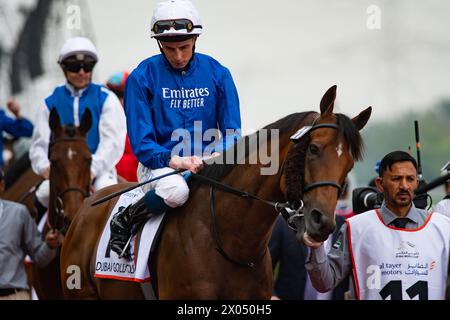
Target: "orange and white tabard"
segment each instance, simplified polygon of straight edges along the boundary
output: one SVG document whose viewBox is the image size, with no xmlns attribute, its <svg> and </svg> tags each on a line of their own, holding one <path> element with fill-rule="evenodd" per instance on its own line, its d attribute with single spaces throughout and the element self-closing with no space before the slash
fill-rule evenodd
<svg viewBox="0 0 450 320">
<path fill-rule="evenodd" d="M 353 217 L 347 220 L 349 240 L 357 298 L 361 300 L 425 300 L 444 299 L 448 267 L 450 240 L 450 219 L 440 214 L 430 214 L 427 220 L 419 229 L 399 229 L 384 224 L 378 211 L 373 210 Z"/>
</svg>

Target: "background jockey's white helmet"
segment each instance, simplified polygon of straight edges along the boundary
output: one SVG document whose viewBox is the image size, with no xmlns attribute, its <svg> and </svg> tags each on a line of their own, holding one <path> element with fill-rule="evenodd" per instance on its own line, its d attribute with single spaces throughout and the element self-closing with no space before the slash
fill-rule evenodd
<svg viewBox="0 0 450 320">
<path fill-rule="evenodd" d="M 191 2 L 187 0 L 167 0 L 158 4 L 153 13 L 151 24 L 151 37 L 153 38 L 173 36 L 189 36 L 200 35 L 202 32 L 202 27 L 199 13 Z M 189 20 L 191 24 L 187 23 Z"/>
<path fill-rule="evenodd" d="M 97 51 L 93 43 L 89 39 L 82 37 L 77 37 L 68 39 L 62 47 L 59 56 L 58 63 L 62 63 L 65 59 L 72 56 L 76 56 L 78 60 L 83 60 L 85 55 L 89 56 L 95 59 L 95 61 L 98 61 Z"/>
</svg>

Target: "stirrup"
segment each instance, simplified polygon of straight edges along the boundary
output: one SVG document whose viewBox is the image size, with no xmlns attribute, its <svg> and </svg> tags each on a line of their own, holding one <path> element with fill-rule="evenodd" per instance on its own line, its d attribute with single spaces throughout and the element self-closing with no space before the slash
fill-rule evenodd
<svg viewBox="0 0 450 320">
<path fill-rule="evenodd" d="M 119 258 L 124 258 L 128 260 L 131 260 L 131 256 L 133 256 L 129 253 L 129 249 L 132 238 L 136 235 L 139 230 L 143 225 L 145 223 L 139 223 L 139 224 L 132 226 L 132 230 L 130 235 L 128 239 L 120 253 L 120 255 L 116 250 L 115 252 L 119 254 Z"/>
<path fill-rule="evenodd" d="M 122 241 L 125 238 L 121 237 L 119 238 L 115 237 L 115 239 L 111 238 L 110 239 L 108 243 L 109 246 L 111 250 L 115 252 L 119 257 L 120 258 L 124 258 L 128 260 L 131 260 L 131 255 L 128 249 L 130 241 L 132 237 L 131 234 L 126 242 Z"/>
<path fill-rule="evenodd" d="M 123 249 L 119 255 L 119 258 L 124 258 L 128 260 L 131 260 L 131 255 L 128 249 L 133 235 L 131 235 L 127 241 Z"/>
</svg>

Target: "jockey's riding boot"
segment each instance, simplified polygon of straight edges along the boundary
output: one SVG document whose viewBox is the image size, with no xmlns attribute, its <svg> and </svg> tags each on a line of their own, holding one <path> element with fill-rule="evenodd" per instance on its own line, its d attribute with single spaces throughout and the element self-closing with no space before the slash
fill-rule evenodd
<svg viewBox="0 0 450 320">
<path fill-rule="evenodd" d="M 128 261 L 131 257 L 131 256 L 128 250 L 124 250 L 128 240 L 129 240 L 132 235 L 133 220 L 133 216 L 137 215 L 138 212 L 143 211 L 147 212 L 143 199 L 141 199 L 134 204 L 129 205 L 129 206 L 118 211 L 112 218 L 110 222 L 110 230 L 111 234 L 110 238 L 109 243 L 110 248 L 120 256 L 126 258 Z"/>
<path fill-rule="evenodd" d="M 168 206 L 165 204 L 163 199 L 156 195 L 154 190 L 151 190 L 141 199 L 135 203 L 117 212 L 110 221 L 110 226 L 111 236 L 109 242 L 110 248 L 120 256 L 130 260 L 131 258 L 131 254 L 129 248 L 129 243 L 132 236 L 136 234 L 139 229 L 150 217 L 152 215 L 161 213 L 167 210 Z"/>
</svg>

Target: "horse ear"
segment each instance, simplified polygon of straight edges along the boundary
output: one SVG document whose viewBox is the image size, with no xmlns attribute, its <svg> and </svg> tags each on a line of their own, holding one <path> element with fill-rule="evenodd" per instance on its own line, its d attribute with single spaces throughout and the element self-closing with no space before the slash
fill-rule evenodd
<svg viewBox="0 0 450 320">
<path fill-rule="evenodd" d="M 321 115 L 330 114 L 333 112 L 334 104 L 336 96 L 336 92 L 337 86 L 335 85 L 331 87 L 330 87 L 324 95 L 321 100 L 320 105 Z"/>
<path fill-rule="evenodd" d="M 79 130 L 82 135 L 86 135 L 90 128 L 91 128 L 92 123 L 92 119 L 91 110 L 90 112 L 89 108 L 86 108 L 85 112 L 84 112 L 80 123 Z"/>
<path fill-rule="evenodd" d="M 59 115 L 56 109 L 57 108 L 52 108 L 50 112 L 49 120 L 49 124 L 51 131 L 57 135 L 59 134 L 61 130 L 61 126 L 60 119 Z"/>
<path fill-rule="evenodd" d="M 352 119 L 353 123 L 354 123 L 358 130 L 361 130 L 366 124 L 371 116 L 372 108 L 370 105 L 368 108 L 363 111 L 357 116 Z"/>
</svg>

